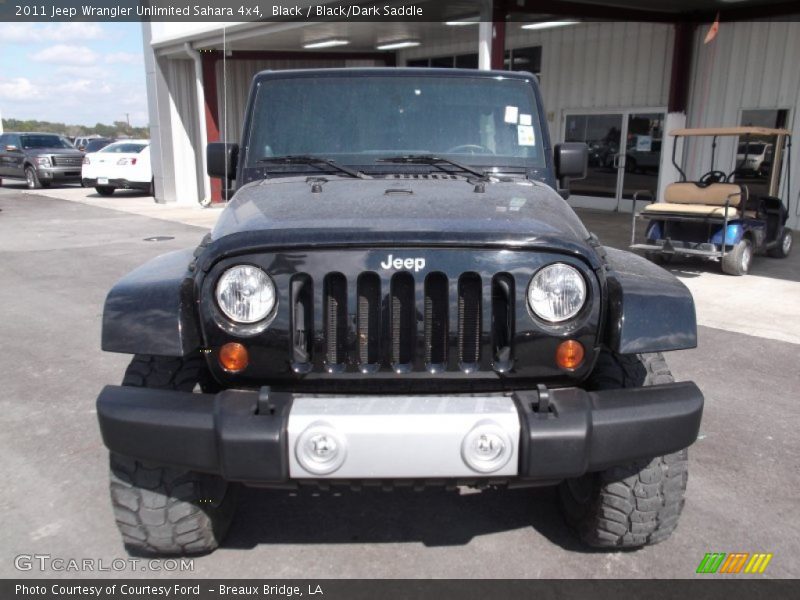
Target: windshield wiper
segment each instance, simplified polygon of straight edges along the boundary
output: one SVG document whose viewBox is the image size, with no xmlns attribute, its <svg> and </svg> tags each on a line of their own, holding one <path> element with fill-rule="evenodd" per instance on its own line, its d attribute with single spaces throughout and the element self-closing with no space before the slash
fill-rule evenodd
<svg viewBox="0 0 800 600">
<path fill-rule="evenodd" d="M 334 161 L 329 159 L 307 155 L 285 155 L 287 156 L 267 157 L 263 157 L 256 162 L 266 164 L 307 165 L 318 166 L 325 165 L 332 169 L 346 174 L 352 177 L 364 179 L 368 177 L 362 173 L 338 164 Z"/>
<path fill-rule="evenodd" d="M 471 174 L 484 181 L 488 181 L 489 177 L 486 174 L 461 163 L 450 159 L 433 155 L 423 154 L 411 154 L 407 155 L 380 158 L 375 162 L 380 162 L 402 164 L 418 164 L 435 166 L 447 172 L 447 169 L 442 168 L 442 164 L 453 166 L 463 171 Z"/>
</svg>

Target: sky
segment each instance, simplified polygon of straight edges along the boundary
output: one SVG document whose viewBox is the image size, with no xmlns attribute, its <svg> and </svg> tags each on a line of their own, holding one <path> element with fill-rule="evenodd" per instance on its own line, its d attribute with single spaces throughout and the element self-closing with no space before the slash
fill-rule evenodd
<svg viewBox="0 0 800 600">
<path fill-rule="evenodd" d="M 125 121 L 127 112 L 132 126 L 145 126 L 148 120 L 142 48 L 141 25 L 137 23 L 64 22 L 60 23 L 0 23 L 0 114 L 3 118 L 32 119 L 78 125 L 111 124 L 115 121 Z"/>
</svg>

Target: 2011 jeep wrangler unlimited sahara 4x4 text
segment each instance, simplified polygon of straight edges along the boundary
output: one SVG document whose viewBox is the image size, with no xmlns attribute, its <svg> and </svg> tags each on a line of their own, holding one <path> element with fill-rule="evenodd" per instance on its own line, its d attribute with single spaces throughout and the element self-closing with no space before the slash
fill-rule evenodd
<svg viewBox="0 0 800 600">
<path fill-rule="evenodd" d="M 125 545 L 138 552 L 176 554 L 212 551 L 221 541 L 233 516 L 237 486 L 438 485 L 494 486 L 557 485 L 565 518 L 588 545 L 612 548 L 635 547 L 664 540 L 677 526 L 687 480 L 687 447 L 697 439 L 704 398 L 693 382 L 675 383 L 660 353 L 696 346 L 695 310 L 690 293 L 672 274 L 628 252 L 602 247 L 564 200 L 569 179 L 585 175 L 587 147 L 571 143 L 551 147 L 536 79 L 532 74 L 424 69 L 337 69 L 259 73 L 249 95 L 242 144 L 214 143 L 206 150 L 209 174 L 237 182 L 236 193 L 200 247 L 159 256 L 121 279 L 106 297 L 101 344 L 106 351 L 135 354 L 120 386 L 107 386 L 96 401 L 101 432 L 111 455 L 111 499 Z"/>
</svg>

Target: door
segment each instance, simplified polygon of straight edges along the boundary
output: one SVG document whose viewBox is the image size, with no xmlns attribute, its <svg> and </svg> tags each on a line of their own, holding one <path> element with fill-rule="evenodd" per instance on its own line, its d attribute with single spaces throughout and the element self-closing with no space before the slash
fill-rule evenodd
<svg viewBox="0 0 800 600">
<path fill-rule="evenodd" d="M 7 134 L 0 134 L 0 177 L 7 175 L 6 171 L 7 167 L 8 154 L 5 147 L 9 144 L 8 140 L 10 136 Z"/>
<path fill-rule="evenodd" d="M 570 202 L 573 206 L 617 210 L 630 210 L 631 200 L 637 191 L 646 191 L 655 196 L 658 187 L 664 119 L 664 112 L 657 110 L 626 111 L 594 113 L 569 113 L 565 115 L 564 141 L 586 142 L 589 147 L 589 163 L 586 179 L 570 182 L 571 195 Z"/>
<path fill-rule="evenodd" d="M 23 167 L 24 155 L 21 146 L 21 140 L 19 135 L 15 134 L 5 134 L 3 146 L 0 149 L 2 152 L 2 168 L 2 175 L 6 177 L 15 178 L 24 178 L 24 173 Z M 12 146 L 17 148 L 14 150 L 7 150 Z"/>
</svg>

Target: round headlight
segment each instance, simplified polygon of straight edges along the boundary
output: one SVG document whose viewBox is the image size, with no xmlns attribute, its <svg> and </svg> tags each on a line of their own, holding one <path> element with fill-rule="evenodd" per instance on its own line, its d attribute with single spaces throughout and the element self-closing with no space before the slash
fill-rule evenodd
<svg viewBox="0 0 800 600">
<path fill-rule="evenodd" d="M 260 321 L 267 317 L 275 307 L 276 299 L 276 292 L 274 284 L 266 273 L 257 267 L 246 265 L 240 265 L 228 269 L 219 279 L 216 289 L 216 297 L 219 307 L 226 316 L 235 322 L 248 324 Z"/>
<path fill-rule="evenodd" d="M 555 263 L 541 269 L 534 275 L 528 288 L 528 304 L 535 314 L 546 321 L 559 322 L 567 320 L 575 316 L 582 308 L 586 299 L 586 285 L 584 279 L 577 269 L 569 265 L 561 263 Z"/>
</svg>

